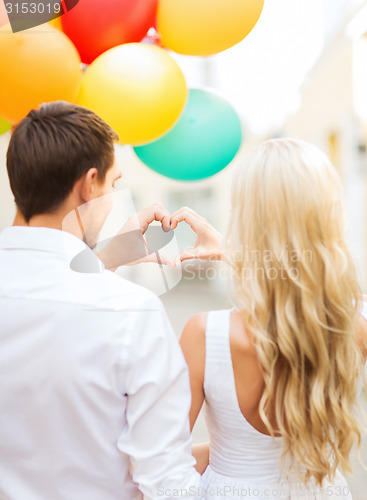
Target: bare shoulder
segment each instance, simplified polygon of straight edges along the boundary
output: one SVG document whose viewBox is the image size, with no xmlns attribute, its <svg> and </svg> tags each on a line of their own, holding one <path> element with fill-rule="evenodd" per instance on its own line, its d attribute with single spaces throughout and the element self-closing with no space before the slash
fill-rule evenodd
<svg viewBox="0 0 367 500">
<path fill-rule="evenodd" d="M 203 385 L 205 369 L 205 336 L 207 313 L 201 313 L 192 317 L 185 326 L 180 339 L 180 345 L 184 355 L 187 364 L 189 368 L 192 387 L 196 384 L 200 387 Z"/>
<path fill-rule="evenodd" d="M 201 346 L 205 347 L 205 334 L 207 318 L 208 313 L 204 312 L 195 315 L 189 319 L 185 326 L 181 336 L 180 341 L 181 346 L 189 346 L 197 348 Z"/>
<path fill-rule="evenodd" d="M 235 349 L 240 353 L 248 355 L 256 356 L 256 350 L 250 334 L 246 327 L 246 316 L 243 312 L 239 311 L 233 311 L 231 314 L 231 332 L 230 336 L 231 342 L 231 347 Z"/>
</svg>

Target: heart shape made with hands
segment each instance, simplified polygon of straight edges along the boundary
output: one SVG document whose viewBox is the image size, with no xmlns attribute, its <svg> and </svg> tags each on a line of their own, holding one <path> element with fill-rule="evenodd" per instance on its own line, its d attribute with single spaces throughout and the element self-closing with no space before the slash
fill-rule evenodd
<svg viewBox="0 0 367 500">
<path fill-rule="evenodd" d="M 182 221 L 190 226 L 192 230 L 196 235 L 196 242 L 193 248 L 190 248 L 180 252 L 174 259 L 174 266 L 186 260 L 192 259 L 219 260 L 221 257 L 220 245 L 221 241 L 221 234 L 204 218 L 188 207 L 181 208 L 171 216 L 160 204 L 154 212 L 154 217 L 150 216 L 144 223 L 143 234 L 146 236 L 147 246 L 149 253 L 153 250 L 157 255 L 157 260 L 154 261 L 172 266 L 172 258 L 163 252 L 159 252 L 161 262 L 158 258 L 158 251 L 166 245 L 173 237 L 173 232 Z M 154 238 L 149 238 L 149 233 L 155 226 L 149 226 L 152 221 L 160 221 L 162 231 L 154 231 Z"/>
<path fill-rule="evenodd" d="M 104 247 L 97 255 L 103 262 L 107 269 L 114 270 L 121 266 L 151 262 L 172 267 L 179 265 L 183 261 L 191 259 L 220 260 L 221 256 L 220 247 L 221 235 L 209 222 L 191 209 L 184 207 L 171 215 L 160 205 L 155 205 L 137 213 L 138 219 L 131 217 L 117 235 L 107 240 L 97 242 Z M 193 248 L 182 251 L 174 257 L 161 250 L 174 239 L 174 231 L 181 222 L 188 224 L 196 235 L 196 242 Z M 70 264 L 71 269 L 77 272 L 100 272 L 96 256 L 91 250 L 96 244 L 89 244 L 90 248 L 85 249 L 73 258 Z M 161 226 L 151 224 L 154 222 L 160 222 Z"/>
</svg>

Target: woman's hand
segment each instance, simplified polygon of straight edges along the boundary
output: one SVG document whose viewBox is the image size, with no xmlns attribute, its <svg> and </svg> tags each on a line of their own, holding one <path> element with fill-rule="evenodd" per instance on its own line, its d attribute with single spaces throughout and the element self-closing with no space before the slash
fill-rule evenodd
<svg viewBox="0 0 367 500">
<path fill-rule="evenodd" d="M 195 467 L 197 471 L 201 474 L 203 474 L 208 466 L 209 464 L 209 442 L 205 443 L 195 444 L 192 445 L 192 453 L 195 458 L 197 462 L 196 466 Z"/>
<path fill-rule="evenodd" d="M 175 259 L 175 263 L 181 262 L 189 259 L 220 260 L 222 259 L 221 243 L 222 236 L 207 220 L 200 216 L 194 211 L 187 207 L 183 207 L 174 213 L 171 217 L 171 229 L 174 230 L 180 222 L 185 221 L 197 235 L 197 239 L 194 248 L 182 251 Z"/>
</svg>

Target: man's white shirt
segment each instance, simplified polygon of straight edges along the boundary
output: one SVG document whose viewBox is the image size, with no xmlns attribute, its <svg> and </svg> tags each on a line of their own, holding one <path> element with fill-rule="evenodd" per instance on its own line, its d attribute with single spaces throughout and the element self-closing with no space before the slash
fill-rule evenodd
<svg viewBox="0 0 367 500">
<path fill-rule="evenodd" d="M 160 300 L 147 290 L 104 270 L 101 261 L 97 261 L 101 272 L 77 272 L 70 269 L 70 259 L 87 248 L 81 240 L 66 232 L 48 228 L 10 227 L 0 234 L 0 310 L 1 318 L 0 341 L 0 498 L 6 500 L 131 500 L 143 498 L 137 487 L 149 498 L 191 498 L 198 487 L 200 476 L 194 469 L 188 415 L 191 399 L 187 367 L 173 331 Z"/>
</svg>

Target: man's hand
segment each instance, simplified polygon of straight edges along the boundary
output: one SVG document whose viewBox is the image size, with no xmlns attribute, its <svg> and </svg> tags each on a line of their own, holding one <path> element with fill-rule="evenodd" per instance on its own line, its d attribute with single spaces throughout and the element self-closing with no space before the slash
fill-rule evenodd
<svg viewBox="0 0 367 500">
<path fill-rule="evenodd" d="M 174 213 L 171 218 L 171 229 L 174 230 L 180 222 L 185 221 L 197 235 L 197 239 L 194 248 L 182 252 L 175 258 L 175 264 L 190 259 L 217 260 L 222 260 L 221 242 L 222 236 L 207 220 L 200 216 L 193 210 L 187 207 L 183 207 Z"/>
<path fill-rule="evenodd" d="M 169 255 L 156 249 L 149 249 L 144 236 L 150 224 L 154 221 L 161 222 L 163 231 L 169 232 L 171 218 L 169 213 L 162 204 L 157 203 L 142 210 L 131 216 L 117 234 L 99 253 L 99 257 L 102 261 L 107 269 L 114 270 L 123 265 L 133 265 L 141 263 L 152 262 L 165 265 L 174 266 L 174 259 Z"/>
<path fill-rule="evenodd" d="M 142 210 L 136 214 L 143 234 L 144 235 L 148 228 L 150 224 L 154 221 L 160 222 L 162 225 L 162 229 L 167 232 L 171 230 L 171 215 L 164 206 L 160 203 L 156 203 Z"/>
</svg>

